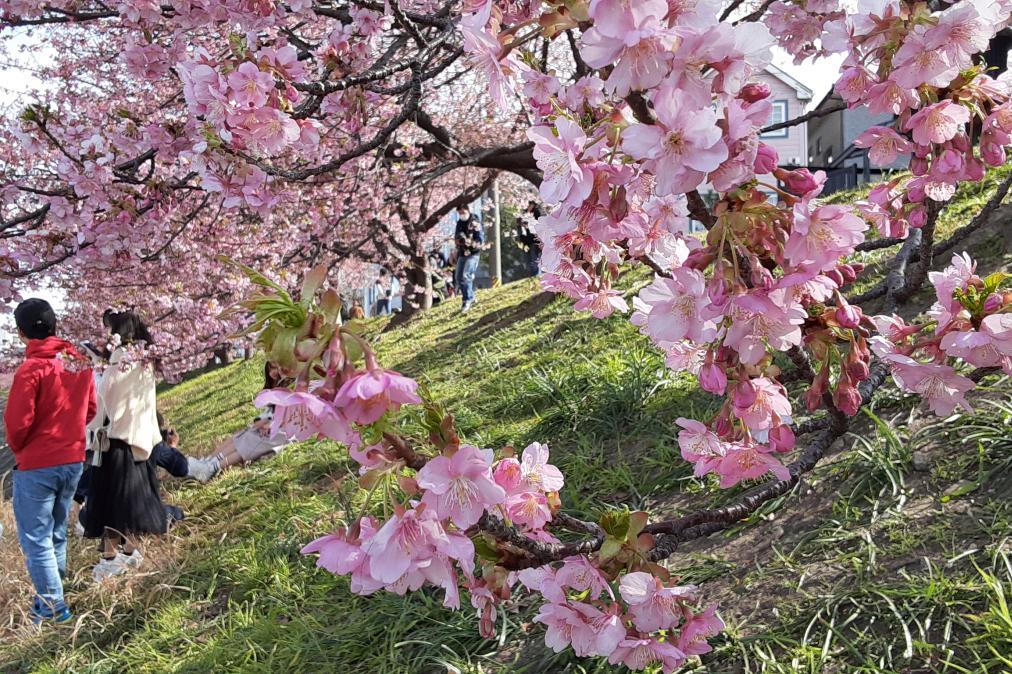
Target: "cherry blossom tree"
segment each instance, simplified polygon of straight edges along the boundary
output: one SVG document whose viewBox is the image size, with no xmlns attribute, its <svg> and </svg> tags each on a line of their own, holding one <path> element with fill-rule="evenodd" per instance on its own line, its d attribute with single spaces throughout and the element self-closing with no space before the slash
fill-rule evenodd
<svg viewBox="0 0 1012 674">
<path fill-rule="evenodd" d="M 824 1 L 588 0 L 344 3 L 188 0 L 162 4 L 136 1 L 112 3 L 0 3 L 9 25 L 47 27 L 63 45 L 99 50 L 105 59 L 66 80 L 69 91 L 116 83 L 134 95 L 126 109 L 111 95 L 96 107 L 33 106 L 21 120 L 18 156 L 4 191 L 8 297 L 17 292 L 15 279 L 53 269 L 87 288 L 87 264 L 154 250 L 146 235 L 207 200 L 258 221 L 245 236 L 269 238 L 272 216 L 286 210 L 284 236 L 338 255 L 359 231 L 410 258 L 418 252 L 432 217 L 501 170 L 535 182 L 550 210 L 536 226 L 544 247 L 542 284 L 600 318 L 623 312 L 665 355 L 672 371 L 688 373 L 723 402 L 713 418 L 678 420 L 681 456 L 722 488 L 750 484 L 732 504 L 671 519 L 611 510 L 595 522 L 579 521 L 560 507 L 565 478 L 538 442 L 519 452 L 474 447 L 459 437 L 451 414 L 414 381 L 382 366 L 356 324 L 339 325 L 339 290 L 325 287 L 327 259 L 294 288 L 309 261 L 268 278 L 248 268 L 232 289 L 249 294 L 228 320 L 253 320 L 249 328 L 290 383 L 262 394 L 257 403 L 276 405 L 275 425 L 301 440 L 323 436 L 345 444 L 360 468 L 366 512 L 306 546 L 322 568 L 349 578 L 352 592 L 405 594 L 428 584 L 443 588 L 446 607 L 460 608 L 464 588 L 486 637 L 516 594 L 535 594 L 548 647 L 631 667 L 675 671 L 724 627 L 704 588 L 680 584 L 662 564 L 685 542 L 724 530 L 795 487 L 888 378 L 942 416 L 973 407 L 966 394 L 989 372 L 1012 372 L 1012 294 L 1005 274 L 982 276 L 958 244 L 987 221 L 1012 186 L 1008 178 L 976 216 L 946 240 L 935 240 L 938 217 L 961 183 L 980 181 L 988 166 L 1002 166 L 1012 138 L 1009 78 L 992 76 L 979 56 L 1012 14 L 1009 0 L 859 0 L 851 5 Z M 817 112 L 770 127 L 770 90 L 754 80 L 778 43 L 799 58 L 844 55 L 837 91 L 847 104 L 894 115 L 894 122 L 870 129 L 858 140 L 876 162 L 908 156 L 911 171 L 874 187 L 863 202 L 846 206 L 820 201 L 826 174 L 781 168 L 760 132 L 803 122 Z M 864 271 L 854 252 L 896 248 L 885 278 L 861 294 L 848 288 Z M 487 87 L 489 125 L 461 133 L 476 73 Z M 628 305 L 614 281 L 632 265 L 646 265 L 655 275 Z M 896 314 L 930 283 L 936 300 L 913 320 Z M 277 265 L 276 246 L 253 251 L 235 242 L 236 258 Z M 467 172 L 466 190 L 435 197 L 440 178 Z M 94 25 L 109 21 L 118 37 L 97 41 Z M 703 241 L 687 233 L 690 217 L 706 226 Z M 718 197 L 710 207 L 699 193 L 707 185 Z M 195 231 L 214 236 L 211 214 Z M 397 177 L 377 185 L 377 166 Z M 98 129 L 97 113 L 118 123 Z M 125 85 L 147 82 L 143 97 Z"/>
</svg>

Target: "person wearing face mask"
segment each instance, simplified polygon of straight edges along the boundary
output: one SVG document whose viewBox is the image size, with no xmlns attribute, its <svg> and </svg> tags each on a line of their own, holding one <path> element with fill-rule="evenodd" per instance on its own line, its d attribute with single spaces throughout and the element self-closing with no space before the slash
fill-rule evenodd
<svg viewBox="0 0 1012 674">
<path fill-rule="evenodd" d="M 484 246 L 485 240 L 482 224 L 471 214 L 467 205 L 462 205 L 457 208 L 457 220 L 454 237 L 456 248 L 457 258 L 454 278 L 455 284 L 460 291 L 462 302 L 461 313 L 469 311 L 476 301 L 474 282 L 480 258 L 480 253 Z"/>
</svg>

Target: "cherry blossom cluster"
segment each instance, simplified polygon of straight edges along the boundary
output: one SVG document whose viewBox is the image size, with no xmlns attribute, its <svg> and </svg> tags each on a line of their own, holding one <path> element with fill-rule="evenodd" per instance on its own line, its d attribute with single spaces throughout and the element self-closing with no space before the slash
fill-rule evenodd
<svg viewBox="0 0 1012 674">
<path fill-rule="evenodd" d="M 948 202 L 960 181 L 980 181 L 987 166 L 1002 166 L 1005 161 L 1005 149 L 1012 141 L 1012 111 L 1007 74 L 995 80 L 976 56 L 986 50 L 992 37 L 1009 23 L 1012 4 L 1006 0 L 963 0 L 934 13 L 925 2 L 901 2 L 897 0 L 861 0 L 853 13 L 844 14 L 835 3 L 802 0 L 773 3 L 768 26 L 783 46 L 802 59 L 813 54 L 838 53 L 847 54 L 835 90 L 849 106 L 865 105 L 872 114 L 893 116 L 889 126 L 874 126 L 864 131 L 854 144 L 868 149 L 871 163 L 888 167 L 901 158 L 908 160 L 913 177 L 877 190 L 861 209 L 885 236 L 905 236 L 907 227 L 922 227 L 927 218 L 925 201 Z M 976 144 L 971 128 L 981 129 Z"/>
<path fill-rule="evenodd" d="M 897 386 L 902 390 L 920 395 L 937 415 L 947 417 L 958 408 L 973 411 L 964 394 L 975 386 L 973 380 L 958 373 L 951 363 L 956 360 L 978 368 L 999 368 L 1012 375 L 1012 294 L 1008 286 L 1009 276 L 1001 272 L 982 278 L 976 274 L 976 266 L 967 253 L 952 256 L 951 264 L 940 272 L 930 272 L 929 278 L 936 292 L 936 301 L 921 323 L 908 324 L 898 316 L 871 316 L 879 334 L 871 340 L 871 349 L 889 365 Z"/>
<path fill-rule="evenodd" d="M 349 456 L 359 464 L 359 486 L 366 494 L 361 514 L 337 530 L 304 546 L 303 554 L 317 554 L 317 566 L 349 579 L 352 592 L 368 596 L 382 590 L 401 595 L 427 584 L 444 589 L 444 607 L 460 609 L 460 587 L 467 589 L 484 637 L 494 637 L 498 610 L 524 590 L 543 602 L 534 620 L 546 626 L 546 644 L 557 651 L 571 647 L 578 656 L 599 656 L 639 671 L 655 664 L 668 673 L 680 668 L 687 658 L 711 650 L 706 640 L 724 629 L 712 605 L 701 610 L 698 588 L 677 585 L 662 566 L 646 561 L 654 539 L 643 532 L 646 514 L 612 511 L 601 517 L 602 545 L 586 554 L 569 554 L 535 566 L 526 555 L 540 546 L 564 547 L 556 533 L 572 525 L 560 513 L 564 475 L 550 460 L 549 446 L 534 442 L 517 456 L 509 447 L 498 454 L 460 441 L 452 419 L 412 379 L 380 366 L 356 324 L 337 324 L 338 295 L 332 288 L 315 300 L 324 272 L 321 268 L 307 276 L 298 302 L 272 281 L 246 270 L 263 290 L 241 304 L 257 318 L 251 327 L 288 386 L 262 391 L 254 402 L 274 409 L 272 430 L 297 440 L 329 438 L 348 446 Z M 398 423 L 405 407 L 420 407 L 429 436 L 425 448 L 412 446 Z M 299 334 L 294 350 L 286 335 Z"/>
<path fill-rule="evenodd" d="M 863 402 L 858 386 L 870 376 L 872 322 L 841 293 L 864 267 L 846 262 L 874 223 L 882 235 L 902 237 L 928 221 L 928 203 L 948 201 L 960 181 L 982 179 L 985 163 L 1002 164 L 1009 120 L 1008 82 L 994 79 L 971 59 L 1009 19 L 1010 3 L 979 0 L 932 13 L 924 2 L 860 2 L 856 12 L 845 12 L 840 4 L 809 0 L 775 3 L 765 25 L 719 22 L 719 4 L 592 0 L 578 7 L 547 2 L 540 20 L 546 34 L 578 24 L 583 32 L 578 54 L 590 71 L 568 84 L 523 56 L 522 18 L 512 23 L 505 3 L 481 2 L 462 21 L 463 31 L 473 34 L 471 56 L 485 72 L 498 99 L 507 91 L 522 99 L 539 121 L 528 133 L 544 178 L 539 190 L 554 209 L 537 224 L 543 246 L 544 287 L 565 294 L 598 318 L 630 310 L 626 296 L 611 284 L 625 261 L 648 262 L 657 276 L 632 299 L 632 322 L 666 353 L 669 367 L 695 375 L 704 391 L 727 396 L 719 412 L 706 423 L 680 419 L 682 456 L 695 464 L 697 475 L 716 473 L 723 488 L 770 473 L 781 480 L 790 477 L 777 455 L 794 449 L 793 409 L 779 378 L 785 354 L 813 374 L 803 402 L 810 412 L 829 404 L 843 414 L 854 416 Z M 769 88 L 752 78 L 770 62 L 771 33 L 801 57 L 837 52 L 848 54 L 837 90 L 847 103 L 897 115 L 895 128 L 872 127 L 859 140 L 876 162 L 887 163 L 912 152 L 912 178 L 878 185 L 860 208 L 820 203 L 824 173 L 780 168 L 776 152 L 758 139 L 770 116 Z M 703 242 L 687 234 L 690 216 L 702 220 L 709 230 Z M 978 159 L 970 136 L 972 124 L 982 125 L 981 151 Z M 708 209 L 698 191 L 708 187 L 719 196 L 716 205 Z"/>
</svg>

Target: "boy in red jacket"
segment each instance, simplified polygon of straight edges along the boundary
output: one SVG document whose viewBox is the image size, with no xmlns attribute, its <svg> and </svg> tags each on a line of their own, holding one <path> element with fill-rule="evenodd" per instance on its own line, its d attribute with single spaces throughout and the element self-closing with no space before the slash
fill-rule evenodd
<svg viewBox="0 0 1012 674">
<path fill-rule="evenodd" d="M 82 469 L 85 452 L 85 428 L 96 412 L 95 388 L 89 361 L 79 354 L 70 343 L 56 337 L 56 317 L 49 303 L 40 299 L 29 299 L 18 305 L 14 312 L 19 338 L 27 345 L 26 358 L 15 374 L 4 413 L 7 441 L 15 457 L 16 469 L 13 474 L 13 506 L 21 548 L 26 558 L 26 564 L 37 594 L 32 611 L 33 620 L 37 623 L 47 619 L 64 622 L 73 618 L 64 601 L 62 580 L 66 571 L 67 517 Z"/>
</svg>

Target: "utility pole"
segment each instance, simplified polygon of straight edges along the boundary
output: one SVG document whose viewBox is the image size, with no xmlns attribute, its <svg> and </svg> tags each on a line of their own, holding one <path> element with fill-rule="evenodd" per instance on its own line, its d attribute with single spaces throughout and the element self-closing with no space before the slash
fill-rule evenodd
<svg viewBox="0 0 1012 674">
<path fill-rule="evenodd" d="M 500 200 L 497 179 L 492 181 L 493 215 L 493 241 L 492 258 L 493 286 L 502 284 L 503 280 L 502 276 L 501 223 Z"/>
</svg>

